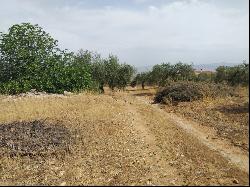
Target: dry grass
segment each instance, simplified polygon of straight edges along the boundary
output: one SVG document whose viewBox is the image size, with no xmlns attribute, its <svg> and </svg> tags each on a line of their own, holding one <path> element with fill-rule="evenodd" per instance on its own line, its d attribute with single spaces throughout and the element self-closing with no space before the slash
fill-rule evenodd
<svg viewBox="0 0 250 187">
<path fill-rule="evenodd" d="M 215 129 L 218 135 L 218 138 L 227 139 L 235 146 L 237 146 L 241 148 L 247 152 L 249 151 L 249 87 L 237 87 L 234 91 L 235 96 L 215 97 L 207 97 L 200 101 L 186 102 L 180 102 L 178 106 L 168 105 L 161 105 L 167 112 L 172 112 L 180 115 L 186 118 L 197 122 L 201 125 Z M 146 87 L 146 90 L 129 88 L 128 91 L 137 96 L 144 96 L 149 97 L 153 101 L 154 97 L 157 92 L 157 88 L 150 87 Z"/>
<path fill-rule="evenodd" d="M 87 93 L 68 97 L 61 97 L 21 98 L 12 99 L 3 97 L 0 102 L 0 123 L 5 124 L 15 122 L 27 122 L 35 120 L 46 120 L 47 123 L 57 124 L 59 122 L 72 132 L 78 131 L 75 138 L 75 144 L 71 145 L 71 153 L 68 153 L 63 156 L 56 149 L 56 154 L 42 155 L 34 157 L 19 155 L 14 158 L 5 155 L 0 157 L 0 185 L 58 185 L 102 184 L 124 184 L 141 183 L 136 180 L 147 172 L 145 166 L 139 164 L 136 168 L 131 164 L 134 159 L 135 155 L 131 155 L 138 147 L 140 141 L 127 136 L 130 132 L 129 125 L 126 126 L 120 115 L 124 110 L 122 106 L 124 103 L 119 102 L 108 96 L 88 94 Z M 129 169 L 129 172 L 125 172 L 121 179 L 118 175 L 121 171 L 121 164 L 124 171 Z M 129 152 L 125 149 L 130 145 L 133 140 L 133 146 Z M 117 145 L 125 145 L 117 147 Z M 138 172 L 138 167 L 141 172 Z"/>
<path fill-rule="evenodd" d="M 164 107 L 167 112 L 173 112 L 181 115 L 188 119 L 193 120 L 197 122 L 201 125 L 215 129 L 219 138 L 224 138 L 229 140 L 233 145 L 241 148 L 248 152 L 249 148 L 249 101 L 248 88 L 237 88 L 237 96 L 230 97 L 210 98 L 206 98 L 202 101 L 186 102 L 181 103 L 177 106 L 173 106 L 169 105 Z"/>
<path fill-rule="evenodd" d="M 90 93 L 68 96 L 24 97 L 16 97 L 0 96 L 0 126 L 6 130 L 6 126 L 16 124 L 13 131 L 18 135 L 13 137 L 9 134 L 0 134 L 1 138 L 5 138 L 5 142 L 18 141 L 23 146 L 21 137 L 25 136 L 25 131 L 18 131 L 20 125 L 30 128 L 29 124 L 36 120 L 45 122 L 45 127 L 64 127 L 74 141 L 69 146 L 69 151 L 65 151 L 62 155 L 61 147 L 52 147 L 51 153 L 47 150 L 50 146 L 41 150 L 48 153 L 34 156 L 22 154 L 17 154 L 13 157 L 8 154 L 12 147 L 5 146 L 1 151 L 7 154 L 0 155 L 0 185 L 126 185 L 173 184 L 179 185 L 184 184 L 233 184 L 234 178 L 241 184 L 248 184 L 247 174 L 233 167 L 219 155 L 211 150 L 208 154 L 206 148 L 194 138 L 187 135 L 169 121 L 169 125 L 155 109 L 134 97 L 154 97 L 156 91 L 153 87 L 143 90 L 130 88 L 125 92 L 119 92 L 115 93 L 107 92 L 107 96 Z M 26 144 L 34 139 L 23 139 Z M 54 140 L 47 139 L 49 144 Z M 204 165 L 200 168 L 200 160 Z M 39 134 L 45 138 L 49 136 Z M 33 142 L 35 146 L 39 145 Z"/>
</svg>

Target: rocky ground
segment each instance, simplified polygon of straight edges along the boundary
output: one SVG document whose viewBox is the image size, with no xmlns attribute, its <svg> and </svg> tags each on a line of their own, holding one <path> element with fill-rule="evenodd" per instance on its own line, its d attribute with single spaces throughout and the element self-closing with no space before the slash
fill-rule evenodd
<svg viewBox="0 0 250 187">
<path fill-rule="evenodd" d="M 90 94 L 83 94 L 58 97 L 51 96 L 45 97 L 20 97 L 13 99 L 4 96 L 0 97 L 0 137 L 1 141 L 0 148 L 0 162 L 0 185 L 245 185 L 249 184 L 247 164 L 248 164 L 248 152 L 235 149 L 234 145 L 227 144 L 224 140 L 220 142 L 215 142 L 211 139 L 202 138 L 204 132 L 187 120 L 179 117 L 162 109 L 157 105 L 152 105 L 149 97 L 153 92 L 136 92 L 131 90 L 127 92 L 118 92 L 106 95 Z M 69 143 L 67 138 L 59 134 L 64 131 L 68 133 Z M 41 146 L 37 150 L 26 145 Z M 15 133 L 16 137 L 8 133 L 9 129 Z M 23 126 L 27 131 L 22 131 L 18 125 Z M 238 153 L 240 160 L 233 159 Z M 38 121 L 40 125 L 34 125 L 34 121 Z M 26 133 L 26 139 L 20 138 L 25 136 L 21 133 Z M 22 154 L 26 152 L 35 154 Z M 36 154 L 43 152 L 48 154 Z M 51 137 L 47 136 L 51 132 Z"/>
</svg>

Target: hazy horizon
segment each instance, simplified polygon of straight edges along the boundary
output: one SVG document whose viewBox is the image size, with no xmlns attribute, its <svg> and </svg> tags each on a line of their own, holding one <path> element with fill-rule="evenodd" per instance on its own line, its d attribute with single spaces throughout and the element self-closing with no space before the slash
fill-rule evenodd
<svg viewBox="0 0 250 187">
<path fill-rule="evenodd" d="M 73 0 L 69 1 L 63 0 L 12 0 L 4 1 L 0 0 L 1 4 L 0 11 L 0 31 L 7 32 L 8 28 L 14 24 L 25 22 L 29 22 L 33 24 L 38 24 L 47 32 L 59 41 L 60 48 L 69 50 L 75 52 L 80 49 L 95 51 L 106 57 L 111 53 L 117 55 L 121 62 L 125 62 L 133 65 L 137 67 L 150 66 L 164 62 L 168 62 L 175 63 L 179 61 L 196 64 L 229 63 L 240 63 L 244 60 L 249 61 L 249 0 L 135 0 L 126 1 L 118 0 Z"/>
</svg>

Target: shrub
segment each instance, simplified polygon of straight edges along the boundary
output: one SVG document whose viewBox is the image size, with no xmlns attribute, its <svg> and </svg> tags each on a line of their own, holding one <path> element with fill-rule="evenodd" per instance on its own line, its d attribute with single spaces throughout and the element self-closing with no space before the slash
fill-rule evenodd
<svg viewBox="0 0 250 187">
<path fill-rule="evenodd" d="M 215 78 L 215 75 L 217 75 L 213 72 L 202 72 L 197 75 L 195 80 L 197 81 L 204 82 L 213 82 Z"/>
<path fill-rule="evenodd" d="M 157 103 L 163 103 L 165 104 L 183 102 L 189 102 L 197 100 L 201 100 L 206 97 L 210 97 L 213 98 L 217 97 L 234 96 L 235 94 L 234 90 L 233 88 L 222 84 L 206 83 L 186 82 L 175 82 L 158 91 L 158 92 L 153 100 Z"/>
<path fill-rule="evenodd" d="M 212 98 L 221 97 L 233 96 L 237 96 L 237 95 L 235 91 L 236 88 L 234 87 L 232 87 L 226 84 L 217 83 L 194 83 L 197 84 L 203 95 L 203 97 L 208 97 Z"/>
<path fill-rule="evenodd" d="M 166 100 L 168 100 L 172 102 L 184 102 L 196 100 L 204 98 L 203 97 L 203 95 L 201 91 L 195 84 L 183 83 L 176 83 L 166 87 L 162 90 L 156 94 L 155 101 L 155 102 L 159 103 L 161 102 L 166 103 Z"/>
</svg>

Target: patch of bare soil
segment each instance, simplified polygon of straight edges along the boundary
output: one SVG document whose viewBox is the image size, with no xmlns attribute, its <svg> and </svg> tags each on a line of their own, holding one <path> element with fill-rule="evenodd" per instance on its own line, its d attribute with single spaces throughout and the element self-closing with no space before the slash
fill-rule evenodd
<svg viewBox="0 0 250 187">
<path fill-rule="evenodd" d="M 14 122 L 7 124 L 0 124 L 0 146 L 1 154 L 8 155 L 12 157 L 15 156 L 42 156 L 56 154 L 60 154 L 69 152 L 69 147 L 73 142 L 73 138 L 71 138 L 71 134 L 67 128 L 59 124 L 53 125 L 55 124 L 46 124 L 46 121 L 35 120 L 30 122 Z"/>
</svg>

